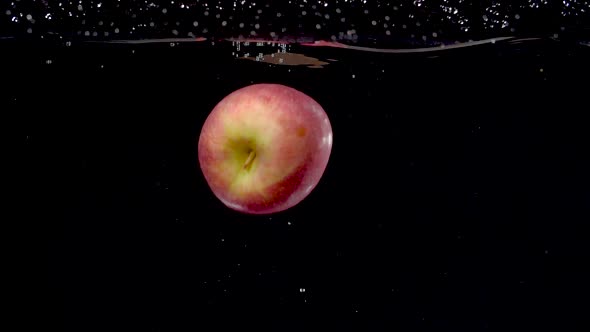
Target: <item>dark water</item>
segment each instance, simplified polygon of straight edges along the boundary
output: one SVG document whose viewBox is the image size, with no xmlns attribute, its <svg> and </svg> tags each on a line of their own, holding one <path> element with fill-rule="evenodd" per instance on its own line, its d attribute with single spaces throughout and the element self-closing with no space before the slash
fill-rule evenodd
<svg viewBox="0 0 590 332">
<path fill-rule="evenodd" d="M 590 218 L 590 143 L 588 93 L 590 49 L 584 39 L 544 33 L 470 43 L 468 35 L 442 49 L 415 36 L 414 51 L 382 50 L 392 43 L 371 43 L 359 33 L 356 42 L 337 39 L 353 48 L 308 46 L 300 43 L 245 44 L 207 36 L 203 42 L 174 35 L 151 36 L 149 41 L 126 36 L 125 42 L 110 43 L 100 38 L 37 38 L 34 32 L 0 41 L 3 82 L 0 107 L 17 130 L 19 189 L 12 195 L 24 202 L 19 215 L 25 218 L 22 267 L 34 270 L 22 275 L 24 302 L 36 312 L 23 322 L 66 331 L 221 331 L 239 328 L 270 331 L 306 331 L 314 329 L 349 331 L 587 331 L 589 260 L 587 225 Z M 236 89 L 255 83 L 280 83 L 301 90 L 319 102 L 328 113 L 334 132 L 334 145 L 328 167 L 318 187 L 300 205 L 271 216 L 248 216 L 229 210 L 212 195 L 198 167 L 196 143 L 204 119 L 219 100 Z M 313 42 L 318 38 L 296 35 L 290 41 Z"/>
<path fill-rule="evenodd" d="M 195 43 L 124 45 L 78 43 L 67 46 L 3 42 L 4 78 L 10 83 L 3 92 L 2 108 L 9 114 L 15 114 L 24 152 L 22 194 L 26 198 L 34 260 L 49 272 L 48 287 L 32 286 L 43 321 L 73 331 L 178 331 L 241 328 L 281 331 L 301 331 L 318 327 L 329 330 L 371 331 L 402 330 L 425 331 L 471 331 L 529 329 L 581 331 L 586 312 L 588 241 L 584 230 L 590 216 L 590 168 L 587 91 L 590 48 L 547 39 L 521 42 L 508 41 L 430 53 L 390 54 L 290 45 L 289 51 L 330 63 L 321 67 L 277 65 L 235 58 L 231 42 L 212 45 Z M 224 207 L 211 193 L 198 168 L 195 142 L 206 115 L 223 96 L 238 88 L 263 81 L 293 86 L 315 98 L 328 112 L 334 131 L 334 147 L 327 171 L 315 191 L 297 207 L 269 217 L 240 215 Z M 38 274 L 26 276 L 33 286 Z"/>
</svg>

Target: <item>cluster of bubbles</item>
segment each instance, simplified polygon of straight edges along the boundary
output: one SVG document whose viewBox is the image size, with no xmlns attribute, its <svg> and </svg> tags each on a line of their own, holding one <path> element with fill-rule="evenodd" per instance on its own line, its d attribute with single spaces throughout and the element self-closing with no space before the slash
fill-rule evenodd
<svg viewBox="0 0 590 332">
<path fill-rule="evenodd" d="M 590 22 L 590 0 L 525 0 L 504 1 L 494 0 L 286 0 L 279 1 L 265 0 L 129 0 L 125 1 L 81 0 L 38 0 L 33 2 L 21 0 L 5 0 L 0 6 L 0 28 L 13 34 L 25 34 L 38 35 L 44 38 L 55 36 L 62 38 L 78 37 L 97 40 L 123 39 L 217 37 L 282 39 L 297 36 L 309 36 L 317 39 L 354 41 L 360 38 L 379 40 L 385 40 L 393 38 L 418 41 L 422 43 L 444 39 L 478 36 L 493 36 L 518 33 L 524 27 L 535 24 L 546 26 L 548 17 L 558 20 L 556 28 L 563 30 L 563 25 L 580 26 L 580 22 Z"/>
</svg>

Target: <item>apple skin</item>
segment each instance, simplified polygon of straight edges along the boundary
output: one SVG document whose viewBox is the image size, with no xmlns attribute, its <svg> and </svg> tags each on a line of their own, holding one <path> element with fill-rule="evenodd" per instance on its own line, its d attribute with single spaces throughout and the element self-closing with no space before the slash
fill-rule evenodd
<svg viewBox="0 0 590 332">
<path fill-rule="evenodd" d="M 229 208 L 246 214 L 270 214 L 285 210 L 301 202 L 318 184 L 327 166 L 331 151 L 333 137 L 331 124 L 325 111 L 314 99 L 297 90 L 280 84 L 255 84 L 234 91 L 219 102 L 210 113 L 203 126 L 198 141 L 198 157 L 201 170 L 210 188 L 216 197 Z"/>
</svg>

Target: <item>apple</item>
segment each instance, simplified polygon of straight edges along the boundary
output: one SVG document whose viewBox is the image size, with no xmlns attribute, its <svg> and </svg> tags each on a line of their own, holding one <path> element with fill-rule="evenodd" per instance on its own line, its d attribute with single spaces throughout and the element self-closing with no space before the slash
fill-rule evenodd
<svg viewBox="0 0 590 332">
<path fill-rule="evenodd" d="M 309 96 L 293 88 L 277 84 L 255 84 L 234 91 L 221 100 L 209 114 L 202 128 L 198 142 L 198 157 L 201 170 L 213 194 L 224 204 L 231 209 L 248 214 L 269 214 L 285 210 L 301 202 L 318 184 L 327 166 L 332 147 L 332 129 L 328 116 L 320 105 Z"/>
</svg>

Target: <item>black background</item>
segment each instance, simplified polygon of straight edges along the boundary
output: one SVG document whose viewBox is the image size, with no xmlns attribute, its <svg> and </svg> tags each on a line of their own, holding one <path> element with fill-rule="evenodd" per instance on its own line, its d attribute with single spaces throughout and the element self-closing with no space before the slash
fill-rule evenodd
<svg viewBox="0 0 590 332">
<path fill-rule="evenodd" d="M 391 55 L 331 49 L 290 49 L 334 61 L 322 69 L 271 65 L 233 58 L 231 45 L 198 44 L 123 46 L 76 44 L 69 47 L 3 41 L 4 76 L 9 85 L 2 91 L 2 108 L 16 117 L 20 158 L 17 196 L 23 204 L 20 216 L 26 218 L 23 265 L 36 271 L 22 276 L 28 301 L 39 314 L 28 319 L 69 331 L 202 331 L 250 328 L 277 331 L 300 331 L 314 329 L 353 331 L 471 331 L 552 330 L 582 331 L 588 316 L 588 237 L 584 227 L 590 216 L 589 134 L 586 116 L 590 48 L 548 40 L 489 45 L 424 54 Z M 317 188 L 299 206 L 272 216 L 246 216 L 227 209 L 212 195 L 198 168 L 196 141 L 208 112 L 227 94 L 246 85 L 264 82 L 287 84 L 310 95 L 326 108 L 334 130 L 334 146 L 327 170 Z"/>
</svg>

